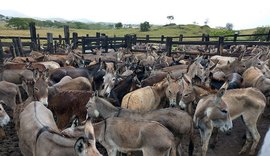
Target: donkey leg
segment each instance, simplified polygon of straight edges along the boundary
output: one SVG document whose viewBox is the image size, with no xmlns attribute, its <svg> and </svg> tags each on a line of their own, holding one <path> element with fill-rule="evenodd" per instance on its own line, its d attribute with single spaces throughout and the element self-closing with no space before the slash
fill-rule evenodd
<svg viewBox="0 0 270 156">
<path fill-rule="evenodd" d="M 256 148 L 258 144 L 260 139 L 260 135 L 257 129 L 256 124 L 253 125 L 249 127 L 248 128 L 252 136 L 253 140 L 253 142 L 250 150 L 249 155 L 254 155 L 256 150 Z"/>
<path fill-rule="evenodd" d="M 246 130 L 246 140 L 244 145 L 239 153 L 239 155 L 244 154 L 246 152 L 252 141 L 252 137 L 249 131 L 250 130 Z"/>
<path fill-rule="evenodd" d="M 211 142 L 209 147 L 212 149 L 214 149 L 216 144 L 218 140 L 218 128 L 214 128 L 213 130 L 212 137 L 213 139 L 212 144 Z"/>
<path fill-rule="evenodd" d="M 213 128 L 209 129 L 200 130 L 200 134 L 202 142 L 202 156 L 206 156 L 206 155 L 208 148 L 209 141 L 213 130 Z"/>
</svg>

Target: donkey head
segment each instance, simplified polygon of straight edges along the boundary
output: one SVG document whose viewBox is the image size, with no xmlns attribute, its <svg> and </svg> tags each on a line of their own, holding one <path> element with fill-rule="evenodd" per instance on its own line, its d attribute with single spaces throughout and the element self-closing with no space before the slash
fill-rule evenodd
<svg viewBox="0 0 270 156">
<path fill-rule="evenodd" d="M 187 106 L 188 105 L 192 103 L 194 101 L 195 101 L 196 96 L 195 95 L 192 84 L 190 79 L 189 80 L 185 74 L 182 78 L 182 83 L 183 89 L 181 94 L 180 95 L 180 100 L 179 105 L 181 109 L 185 109 Z"/>
<path fill-rule="evenodd" d="M 164 78 L 167 80 L 165 80 L 168 86 L 166 87 L 165 92 L 166 96 L 169 100 L 169 103 L 171 107 L 175 107 L 176 105 L 176 99 L 177 95 L 180 90 L 180 87 L 178 83 L 178 80 L 172 79 L 170 75 L 168 73 L 167 78 Z"/>
<path fill-rule="evenodd" d="M 35 100 L 42 102 L 45 106 L 48 106 L 48 85 L 46 81 L 46 80 L 48 76 L 48 70 L 41 72 L 37 69 L 36 68 L 33 72 L 34 80 L 31 88 L 32 92 L 32 96 L 33 96 Z"/>
<path fill-rule="evenodd" d="M 80 156 L 102 156 L 97 149 L 95 143 L 96 145 L 96 141 L 94 133 L 94 129 L 92 124 L 90 120 L 91 119 L 87 119 L 87 122 L 86 122 L 84 131 L 85 135 L 84 137 L 80 137 L 76 142 L 74 146 L 76 153 Z"/>
<path fill-rule="evenodd" d="M 3 104 L 5 103 L 1 100 L 0 103 L 0 127 L 2 127 L 8 124 L 10 120 L 10 118 L 4 109 L 2 105 Z"/>
<path fill-rule="evenodd" d="M 216 127 L 220 129 L 220 130 L 224 132 L 231 129 L 233 125 L 232 126 L 232 122 L 226 103 L 222 100 L 222 96 L 223 96 L 225 92 L 225 88 L 222 87 L 218 92 L 216 95 L 211 95 L 206 97 L 199 101 L 194 116 L 194 121 L 196 125 L 197 126 L 201 129 L 205 129 L 207 127 Z"/>
</svg>

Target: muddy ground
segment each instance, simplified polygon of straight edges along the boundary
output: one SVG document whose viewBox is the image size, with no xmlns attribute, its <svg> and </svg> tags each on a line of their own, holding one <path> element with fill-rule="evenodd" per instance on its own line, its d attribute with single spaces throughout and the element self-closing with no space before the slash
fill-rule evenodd
<svg viewBox="0 0 270 156">
<path fill-rule="evenodd" d="M 231 135 L 228 135 L 220 133 L 219 136 L 219 140 L 217 144 L 215 149 L 211 149 L 209 148 L 207 155 L 210 156 L 237 156 L 244 142 L 243 135 L 244 137 L 245 131 L 245 127 L 241 120 L 242 119 L 235 119 L 237 120 L 233 121 L 234 125 Z M 0 140 L 0 156 L 20 156 L 22 155 L 19 148 L 18 143 L 18 138 L 14 128 L 14 124 L 12 120 L 11 121 L 4 129 L 6 133 L 6 139 L 2 140 Z M 257 153 L 261 146 L 264 136 L 267 131 L 270 124 L 270 118 L 265 117 L 261 117 L 261 118 L 258 123 L 258 129 L 261 135 L 261 139 L 257 149 Z M 196 129 L 196 136 L 195 145 L 194 156 L 199 156 L 200 154 L 200 137 L 198 132 Z M 186 139 L 183 141 L 184 155 L 187 155 L 187 152 L 188 140 Z M 98 144 L 98 148 L 103 155 L 107 155 L 106 150 L 102 148 Z M 270 108 L 266 108 L 264 114 L 266 114 L 270 113 Z M 10 114 L 11 115 L 12 110 L 5 107 L 9 115 Z"/>
</svg>

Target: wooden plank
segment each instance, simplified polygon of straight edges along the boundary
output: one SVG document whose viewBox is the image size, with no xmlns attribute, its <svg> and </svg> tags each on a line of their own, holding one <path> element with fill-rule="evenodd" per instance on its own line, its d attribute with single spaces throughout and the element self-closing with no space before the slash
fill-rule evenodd
<svg viewBox="0 0 270 156">
<path fill-rule="evenodd" d="M 169 57 L 170 55 L 171 57 L 172 43 L 172 37 L 167 37 L 166 40 L 166 51 Z"/>
<path fill-rule="evenodd" d="M 36 23 L 33 22 L 29 23 L 30 35 L 30 36 L 32 44 L 31 49 L 33 50 L 37 50 L 37 42 L 36 29 L 35 24 Z"/>
<path fill-rule="evenodd" d="M 0 41 L 0 65 L 3 65 L 4 59 L 4 55 L 3 48 L 1 40 Z"/>
<path fill-rule="evenodd" d="M 73 35 L 72 40 L 73 45 L 72 49 L 76 49 L 78 46 L 78 33 L 74 32 L 72 34 L 72 37 Z"/>
<path fill-rule="evenodd" d="M 22 44 L 20 36 L 18 39 L 17 37 L 17 44 L 20 55 L 21 56 L 25 56 L 23 49 L 23 45 Z"/>
<path fill-rule="evenodd" d="M 14 47 L 14 45 L 11 45 L 10 47 L 10 51 L 12 55 L 13 59 L 14 58 L 16 57 L 16 53 Z"/>
<path fill-rule="evenodd" d="M 223 51 L 224 39 L 224 37 L 222 36 L 219 37 L 218 48 L 218 54 L 221 55 L 222 55 Z"/>
<path fill-rule="evenodd" d="M 20 56 L 18 45 L 17 38 L 13 38 L 12 41 L 13 43 L 16 56 Z"/>
<path fill-rule="evenodd" d="M 64 36 L 66 45 L 70 45 L 70 39 L 69 26 L 65 25 L 64 28 Z"/>
<path fill-rule="evenodd" d="M 51 33 L 47 33 L 47 51 L 51 53 L 53 53 L 53 34 Z"/>
<path fill-rule="evenodd" d="M 40 35 L 38 33 L 37 36 L 37 48 L 39 52 L 41 49 Z"/>
</svg>

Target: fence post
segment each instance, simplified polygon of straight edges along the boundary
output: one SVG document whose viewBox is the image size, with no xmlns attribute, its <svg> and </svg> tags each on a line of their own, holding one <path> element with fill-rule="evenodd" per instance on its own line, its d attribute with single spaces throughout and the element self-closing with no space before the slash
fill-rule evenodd
<svg viewBox="0 0 270 156">
<path fill-rule="evenodd" d="M 57 46 L 58 48 L 57 41 L 55 39 L 54 44 L 54 48 L 53 52 L 56 53 L 57 51 Z"/>
<path fill-rule="evenodd" d="M 10 51 L 12 55 L 13 59 L 14 58 L 16 57 L 15 48 L 14 50 L 14 45 L 11 45 L 10 47 Z"/>
<path fill-rule="evenodd" d="M 69 26 L 65 25 L 64 26 L 64 34 L 66 45 L 68 45 L 66 44 L 70 45 L 70 39 Z"/>
<path fill-rule="evenodd" d="M 146 35 L 146 43 L 149 43 L 149 37 L 150 39 L 149 35 Z"/>
<path fill-rule="evenodd" d="M 135 34 L 133 38 L 133 44 L 136 45 L 137 43 L 137 35 Z"/>
<path fill-rule="evenodd" d="M 62 37 L 63 36 L 59 35 L 59 45 L 62 46 Z"/>
<path fill-rule="evenodd" d="M 40 37 L 38 33 L 37 36 L 37 48 L 39 52 L 41 49 L 40 41 Z"/>
<path fill-rule="evenodd" d="M 25 56 L 24 51 L 23 53 L 23 48 L 22 44 L 21 39 L 19 36 L 17 39 L 17 44 L 19 52 L 21 56 Z"/>
<path fill-rule="evenodd" d="M 82 53 L 85 54 L 85 37 L 82 37 Z"/>
<path fill-rule="evenodd" d="M 97 37 L 96 45 L 99 46 L 100 46 L 100 33 L 98 32 L 96 32 L 96 39 Z M 100 49 L 99 47 L 98 49 Z"/>
<path fill-rule="evenodd" d="M 20 56 L 18 45 L 17 38 L 12 38 L 12 41 L 13 43 L 16 56 Z"/>
<path fill-rule="evenodd" d="M 180 34 L 179 37 L 179 42 L 182 42 L 183 40 L 183 34 Z"/>
<path fill-rule="evenodd" d="M 47 51 L 50 51 L 48 52 L 53 53 L 53 34 L 51 33 L 47 33 Z"/>
<path fill-rule="evenodd" d="M 78 46 L 78 33 L 74 32 L 72 34 L 72 37 L 73 35 L 72 40 L 73 45 L 72 49 L 76 49 Z"/>
<path fill-rule="evenodd" d="M 209 35 L 208 33 L 205 37 L 205 41 L 208 42 L 210 41 Z M 205 53 L 208 49 L 209 45 L 207 43 L 205 47 Z"/>
<path fill-rule="evenodd" d="M 234 35 L 233 43 L 234 42 L 238 41 L 237 40 L 238 34 L 238 32 L 235 32 Z"/>
<path fill-rule="evenodd" d="M 267 38 L 267 41 L 270 41 L 270 30 L 269 30 Z"/>
<path fill-rule="evenodd" d="M 168 56 L 171 56 L 172 42 L 172 37 L 167 37 L 166 40 L 166 51 L 168 54 Z"/>
<path fill-rule="evenodd" d="M 128 50 L 130 50 L 132 47 L 132 43 L 131 36 L 129 35 L 125 35 L 125 45 Z"/>
<path fill-rule="evenodd" d="M 164 35 L 161 35 L 161 44 L 165 43 L 164 42 L 164 37 L 165 39 Z"/>
<path fill-rule="evenodd" d="M 29 23 L 30 34 L 31 40 L 31 47 L 30 45 L 31 50 L 36 50 L 37 49 L 36 44 L 37 46 L 36 30 L 35 24 L 36 23 L 33 22 Z"/>
<path fill-rule="evenodd" d="M 222 55 L 223 51 L 224 37 L 225 36 L 221 36 L 219 37 L 218 48 L 218 54 L 221 55 Z"/>
<path fill-rule="evenodd" d="M 0 40 L 0 64 L 2 67 L 4 60 L 4 56 L 2 44 L 1 39 Z"/>
<path fill-rule="evenodd" d="M 203 32 L 202 37 L 202 41 L 205 41 L 205 34 Z"/>
<path fill-rule="evenodd" d="M 103 39 L 105 51 L 107 54 L 108 50 L 108 36 L 104 36 L 104 41 Z"/>
</svg>

